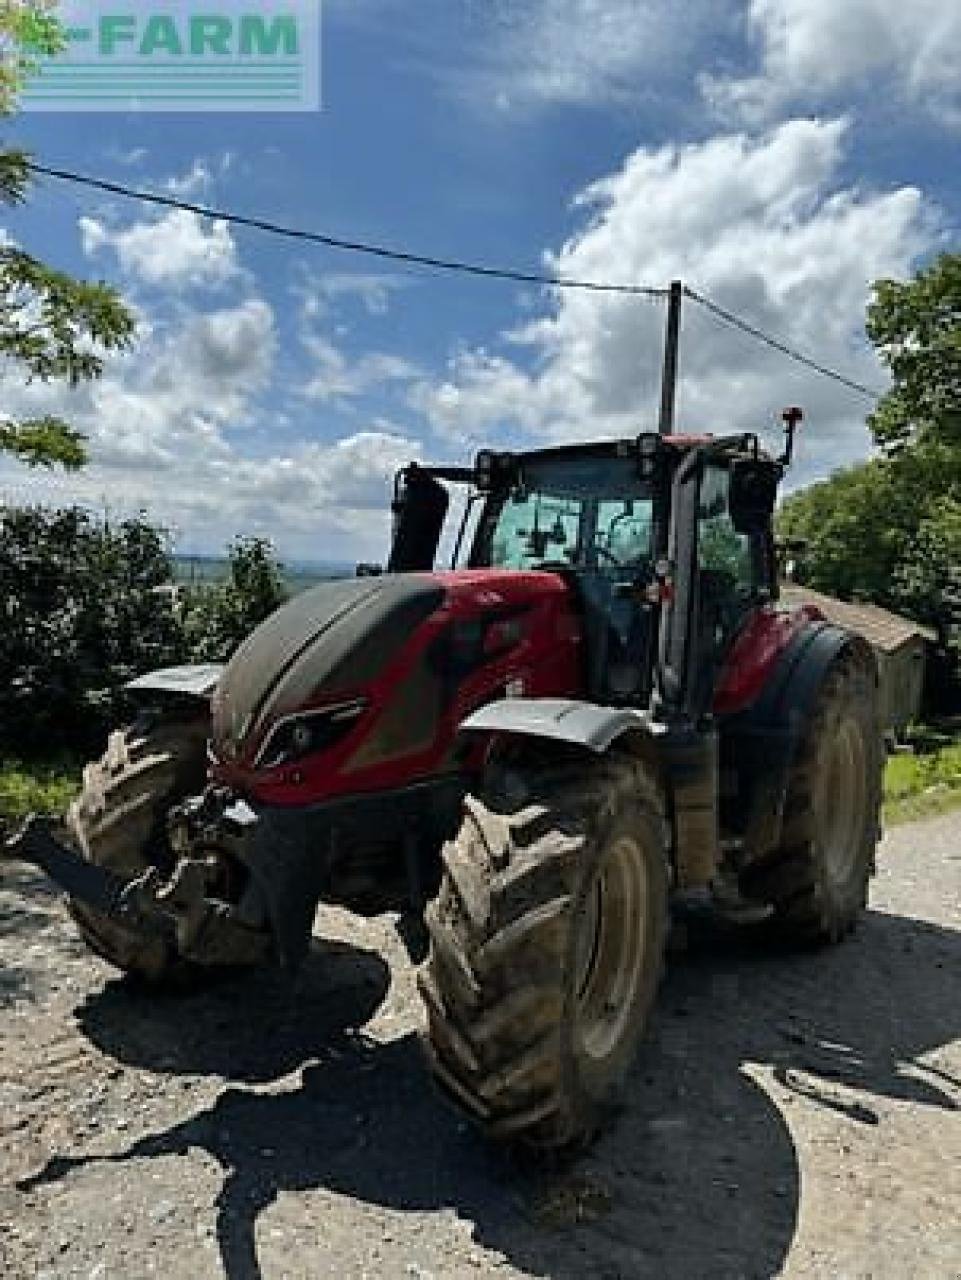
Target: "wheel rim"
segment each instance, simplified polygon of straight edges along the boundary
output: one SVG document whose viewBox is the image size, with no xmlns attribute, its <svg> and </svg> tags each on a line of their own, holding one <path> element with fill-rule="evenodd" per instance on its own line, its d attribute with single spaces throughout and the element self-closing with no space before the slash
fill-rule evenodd
<svg viewBox="0 0 961 1280">
<path fill-rule="evenodd" d="M 647 923 L 649 890 L 645 857 L 639 842 L 625 835 L 611 844 L 582 910 L 578 924 L 575 954 L 576 998 L 575 1036 L 578 1050 L 591 1059 L 602 1060 L 610 1056 L 620 1042 L 630 1021 L 643 968 L 648 935 Z"/>
<path fill-rule="evenodd" d="M 836 887 L 846 884 L 854 871 L 862 841 L 866 787 L 864 742 L 859 725 L 853 717 L 846 717 L 838 726 L 831 742 L 825 743 L 816 803 L 824 864 L 828 878 Z"/>
</svg>

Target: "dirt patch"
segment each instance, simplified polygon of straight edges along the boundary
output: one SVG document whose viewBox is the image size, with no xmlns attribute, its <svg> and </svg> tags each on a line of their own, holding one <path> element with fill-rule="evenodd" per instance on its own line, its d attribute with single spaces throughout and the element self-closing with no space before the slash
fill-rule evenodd
<svg viewBox="0 0 961 1280">
<path fill-rule="evenodd" d="M 389 920 L 362 922 L 337 912 L 322 913 L 311 958 L 294 984 L 271 972 L 180 998 L 157 999 L 121 980 L 82 950 L 59 903 L 26 871 L 4 868 L 0 895 L 0 1273 L 13 1277 L 207 1278 L 550 1276 L 637 1277 L 961 1277 L 961 815 L 896 830 L 884 844 L 870 910 L 856 936 L 840 948 L 798 956 L 756 955 L 733 938 L 695 935 L 687 953 L 674 959 L 619 1122 L 588 1155 L 570 1168 L 534 1169 L 487 1148 L 428 1086 L 415 1034 L 421 1016 L 411 971 Z"/>
</svg>

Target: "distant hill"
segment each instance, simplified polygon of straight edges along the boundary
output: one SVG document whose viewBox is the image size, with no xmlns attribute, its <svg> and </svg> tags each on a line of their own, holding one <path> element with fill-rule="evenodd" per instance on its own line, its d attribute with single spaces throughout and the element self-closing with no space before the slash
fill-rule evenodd
<svg viewBox="0 0 961 1280">
<path fill-rule="evenodd" d="M 296 594 L 322 582 L 354 576 L 354 566 L 341 563 L 292 561 L 282 561 L 284 580 L 290 594 Z M 177 584 L 186 585 L 222 582 L 228 576 L 229 564 L 226 558 L 202 555 L 173 555 L 172 560 Z"/>
</svg>

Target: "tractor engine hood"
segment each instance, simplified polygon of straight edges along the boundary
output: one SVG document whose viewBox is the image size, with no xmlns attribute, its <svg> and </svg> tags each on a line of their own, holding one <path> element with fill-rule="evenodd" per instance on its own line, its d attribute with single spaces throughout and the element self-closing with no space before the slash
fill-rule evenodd
<svg viewBox="0 0 961 1280">
<path fill-rule="evenodd" d="M 445 601 L 445 591 L 430 574 L 406 574 L 328 582 L 298 595 L 272 615 L 247 638 L 227 664 L 212 700 L 212 742 L 215 753 L 221 758 L 249 760 L 265 733 L 277 720 L 309 706 L 318 706 L 360 693 L 408 641 L 411 633 Z"/>
</svg>

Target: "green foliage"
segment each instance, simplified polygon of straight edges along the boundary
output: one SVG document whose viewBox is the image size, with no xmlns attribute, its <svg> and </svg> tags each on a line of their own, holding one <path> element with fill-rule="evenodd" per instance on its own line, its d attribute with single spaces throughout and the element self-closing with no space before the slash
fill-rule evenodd
<svg viewBox="0 0 961 1280">
<path fill-rule="evenodd" d="M 5 823 L 12 824 L 31 813 L 62 813 L 79 789 L 80 775 L 80 762 L 65 757 L 41 763 L 20 761 L 16 759 L 0 760 L 0 833 Z"/>
<path fill-rule="evenodd" d="M 961 653 L 961 456 L 961 450 L 939 445 L 915 445 L 892 457 L 878 458 L 845 470 L 785 500 L 777 518 L 778 535 L 806 543 L 795 570 L 798 581 L 841 599 L 863 599 L 903 614 L 937 630 L 941 644 Z"/>
<path fill-rule="evenodd" d="M 914 753 L 897 754 L 889 759 L 885 774 L 884 787 L 885 819 L 889 822 L 907 821 L 961 806 L 961 741 L 937 746 L 933 750 Z"/>
<path fill-rule="evenodd" d="M 78 470 L 83 464 L 86 457 L 81 434 L 58 418 L 47 415 L 42 418 L 26 420 L 19 422 L 0 422 L 0 452 L 10 452 L 33 466 L 58 464 L 68 470 Z"/>
<path fill-rule="evenodd" d="M 101 376 L 105 354 L 128 347 L 134 334 L 134 319 L 112 286 L 81 281 L 50 267 L 15 245 L 0 246 L 0 355 L 22 366 L 27 381 L 63 380 L 72 386 Z M 0 116 L 13 110 L 18 91 L 35 66 L 37 57 L 55 54 L 64 45 L 64 33 L 48 0 L 0 0 Z M 0 452 L 10 452 L 29 465 L 80 467 L 86 459 L 82 435 L 59 418 L 50 416 L 23 422 L 0 416 Z M 29 157 L 20 150 L 0 150 L 0 201 L 17 204 L 25 198 L 30 178 Z"/>
<path fill-rule="evenodd" d="M 226 582 L 193 589 L 186 594 L 184 620 L 187 641 L 194 661 L 218 661 L 226 659 L 258 623 L 275 611 L 286 599 L 281 566 L 277 562 L 270 542 L 262 538 L 237 538 L 228 550 L 229 574 Z"/>
<path fill-rule="evenodd" d="M 891 371 L 894 385 L 869 421 L 883 455 L 839 473 L 786 500 L 777 518 L 780 535 L 807 543 L 798 563 L 798 581 L 844 599 L 860 598 L 897 611 L 937 630 L 941 649 L 961 662 L 961 255 L 944 255 L 910 282 L 878 281 L 868 315 L 868 332 Z"/>
<path fill-rule="evenodd" d="M 10 113 L 24 82 L 36 68 L 38 57 L 54 55 L 64 47 L 66 34 L 54 14 L 55 0 L 0 0 L 0 114 Z"/>
<path fill-rule="evenodd" d="M 0 201 L 10 204 L 15 204 L 23 201 L 30 178 L 27 154 L 16 150 L 0 151 Z"/>
<path fill-rule="evenodd" d="M 94 520 L 81 510 L 0 509 L 0 756 L 47 756 L 52 748 L 96 752 L 109 729 L 127 718 L 132 710 L 123 684 L 143 672 L 185 662 L 225 659 L 257 624 L 276 609 L 285 597 L 280 570 L 269 544 L 262 539 L 238 540 L 230 550 L 230 580 L 191 589 L 174 586 L 172 566 L 163 532 L 138 519 L 111 525 Z"/>
<path fill-rule="evenodd" d="M 892 594 L 903 612 L 937 629 L 943 644 L 961 658 L 961 501 L 957 496 L 945 495 L 929 503 L 894 572 Z"/>
<path fill-rule="evenodd" d="M 104 353 L 129 346 L 134 330 L 134 321 L 111 286 L 78 281 L 47 266 L 16 247 L 0 247 L 0 353 L 23 366 L 28 380 L 63 380 L 72 386 L 101 375 Z M 57 417 L 46 417 L 39 420 L 0 421 L 0 451 L 12 452 L 31 465 L 78 467 L 86 460 L 81 434 Z"/>
<path fill-rule="evenodd" d="M 34 509 L 4 509 L 0 515 L 0 599 L 4 613 L 0 649 L 0 749 L 34 752 L 65 744 L 89 749 L 126 710 L 123 682 L 142 672 L 186 658 L 184 638 L 166 586 L 170 578 L 169 561 L 161 534 L 140 521 L 127 521 L 113 528 L 97 523 L 80 510 L 50 512 Z"/>
<path fill-rule="evenodd" d="M 909 282 L 886 280 L 876 282 L 867 318 L 867 332 L 892 374 L 893 386 L 868 421 L 877 442 L 890 451 L 912 444 L 940 443 L 961 449 L 961 254 L 944 254 Z"/>
<path fill-rule="evenodd" d="M 0 249 L 0 318 L 0 354 L 13 358 L 25 366 L 28 377 L 42 380 L 61 379 L 72 385 L 98 377 L 103 367 L 102 351 L 128 346 L 134 330 L 133 318 L 123 307 L 114 288 L 76 280 L 62 272 L 51 269 L 23 251 L 9 246 Z"/>
</svg>

